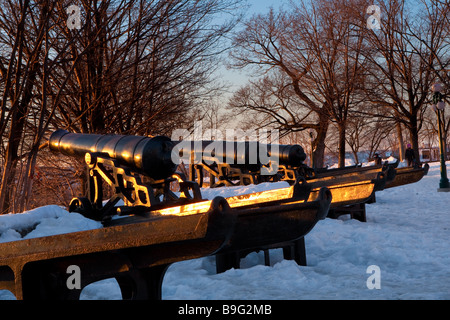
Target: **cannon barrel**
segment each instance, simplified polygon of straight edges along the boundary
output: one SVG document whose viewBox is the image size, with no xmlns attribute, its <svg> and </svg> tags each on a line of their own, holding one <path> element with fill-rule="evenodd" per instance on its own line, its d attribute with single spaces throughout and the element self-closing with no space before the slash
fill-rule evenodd
<svg viewBox="0 0 450 320">
<path fill-rule="evenodd" d="M 69 156 L 84 157 L 87 153 L 107 155 L 121 164 L 146 175 L 156 180 L 164 179 L 171 176 L 176 169 L 174 154 L 179 154 L 188 163 L 192 160 L 196 162 L 207 161 L 225 163 L 236 167 L 247 168 L 251 170 L 258 170 L 262 165 L 272 161 L 288 166 L 299 166 L 307 157 L 301 145 L 287 145 L 265 144 L 249 141 L 242 142 L 236 141 L 172 141 L 167 137 L 160 136 L 152 138 L 139 136 L 113 135 L 85 134 L 71 133 L 65 130 L 58 130 L 51 135 L 49 142 L 49 146 L 52 151 L 56 151 Z"/>
<path fill-rule="evenodd" d="M 174 144 L 169 138 L 161 136 L 152 138 L 139 136 L 111 135 L 85 134 L 70 133 L 65 130 L 58 130 L 51 135 L 49 142 L 49 146 L 52 151 L 56 151 L 69 156 L 83 157 L 88 153 L 108 154 L 109 158 L 117 160 L 122 165 L 126 166 L 146 175 L 156 180 L 164 179 L 171 176 L 176 171 L 176 166 L 171 159 L 171 154 Z"/>
<path fill-rule="evenodd" d="M 305 150 L 299 145 L 289 145 L 265 144 L 254 141 L 182 141 L 180 142 L 174 142 L 181 157 L 188 157 L 189 155 L 194 157 L 195 163 L 201 160 L 209 160 L 213 162 L 226 163 L 234 166 L 251 168 L 252 166 L 258 167 L 262 164 L 267 164 L 268 160 L 275 160 L 280 164 L 288 166 L 300 166 L 306 158 Z"/>
</svg>

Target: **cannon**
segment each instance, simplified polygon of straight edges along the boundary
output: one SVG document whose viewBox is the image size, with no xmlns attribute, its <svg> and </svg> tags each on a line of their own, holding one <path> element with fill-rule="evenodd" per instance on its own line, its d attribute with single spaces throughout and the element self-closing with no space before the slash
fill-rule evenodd
<svg viewBox="0 0 450 320">
<path fill-rule="evenodd" d="M 409 184 L 415 183 L 419 181 L 428 174 L 429 168 L 429 164 L 422 165 L 418 165 L 414 167 L 408 167 L 400 168 L 396 169 L 396 175 L 394 180 L 387 182 L 386 189 L 387 189 L 404 185 Z"/>
<path fill-rule="evenodd" d="M 331 191 L 333 200 L 330 207 L 334 212 L 343 212 L 342 207 L 348 210 L 349 206 L 369 203 L 375 199 L 375 191 L 383 190 L 388 182 L 392 181 L 396 176 L 395 165 L 386 164 L 370 167 L 358 167 L 335 169 L 313 169 L 303 163 L 306 158 L 306 154 L 300 145 L 266 145 L 255 142 L 199 141 L 184 141 L 180 142 L 175 142 L 177 151 L 181 154 L 190 166 L 190 180 L 197 182 L 200 187 L 205 186 L 204 171 L 210 174 L 209 186 L 212 188 L 254 184 L 265 182 L 287 181 L 291 186 L 299 181 L 305 181 L 311 186 L 310 201 L 314 200 L 321 188 L 326 187 Z M 358 219 L 365 220 L 364 214 Z M 253 154 L 253 162 L 251 158 Z"/>
<path fill-rule="evenodd" d="M 119 164 L 126 166 L 144 174 L 155 180 L 160 180 L 171 176 L 176 171 L 176 166 L 171 160 L 171 154 L 174 143 L 166 137 L 159 136 L 154 138 L 122 135 L 108 135 L 82 134 L 70 133 L 65 130 L 58 130 L 51 135 L 49 142 L 50 150 L 56 151 L 69 156 L 85 157 L 87 153 L 92 156 L 107 157 L 118 161 Z M 89 162 L 95 162 L 92 158 Z"/>
<path fill-rule="evenodd" d="M 311 203 L 323 197 L 323 189 L 325 188 L 331 200 L 328 217 L 334 218 L 343 214 L 350 214 L 353 218 L 366 222 L 365 203 L 370 203 L 375 198 L 375 191 L 384 189 L 386 182 L 392 180 L 395 175 L 395 168 L 385 165 L 372 168 L 355 167 L 349 170 L 333 170 L 329 172 L 325 170 L 315 170 L 305 165 L 306 154 L 300 145 L 266 145 L 255 142 L 199 141 L 176 142 L 175 150 L 190 165 L 190 180 L 195 181 L 201 186 L 205 186 L 204 172 L 208 172 L 210 177 L 209 186 L 213 188 L 254 184 L 269 182 L 286 181 L 292 186 L 301 182 L 310 187 L 310 192 L 306 203 Z M 306 265 L 306 258 L 304 252 L 304 238 L 291 239 L 280 243 L 258 241 L 252 244 L 249 232 L 254 225 L 252 220 L 247 221 L 241 217 L 236 228 L 238 235 L 230 240 L 230 245 L 216 253 L 216 264 L 217 272 L 222 272 L 231 268 L 239 268 L 241 258 L 253 251 L 264 251 L 266 264 L 269 265 L 270 258 L 268 253 L 271 248 L 282 248 L 285 259 L 295 259 L 299 265 Z M 280 189 L 277 194 L 281 199 L 289 189 Z"/>
<path fill-rule="evenodd" d="M 70 133 L 65 130 L 58 130 L 51 135 L 49 142 L 50 150 L 74 157 L 83 157 L 88 167 L 88 191 L 86 197 L 75 198 L 70 202 L 69 211 L 80 213 L 89 218 L 100 221 L 105 221 L 116 215 L 125 215 L 147 210 L 151 208 L 155 209 L 169 205 L 178 205 L 201 201 L 201 196 L 198 184 L 189 181 L 180 173 L 176 172 L 177 165 L 171 161 L 171 154 L 174 144 L 169 138 L 160 136 L 152 138 L 146 137 L 119 135 L 106 135 Z M 103 180 L 112 187 L 113 195 L 106 204 L 103 204 Z M 171 189 L 171 184 L 175 181 L 179 182 L 181 196 L 176 195 Z M 116 206 L 120 199 L 124 201 L 125 206 Z"/>
<path fill-rule="evenodd" d="M 189 180 L 197 182 L 201 188 L 208 185 L 212 188 L 256 184 L 267 182 L 287 181 L 291 186 L 298 181 L 304 179 L 315 185 L 328 186 L 368 180 L 375 180 L 374 191 L 383 190 L 386 183 L 392 181 L 396 174 L 395 168 L 398 163 L 367 167 L 354 166 L 350 168 L 328 169 L 313 169 L 304 164 L 306 157 L 304 150 L 300 145 L 287 145 L 267 144 L 251 141 L 240 142 L 220 141 L 186 141 L 174 142 L 174 151 L 185 163 L 189 164 Z M 209 173 L 209 184 L 205 180 L 205 173 Z M 334 201 L 338 202 L 339 197 L 336 197 Z"/>
<path fill-rule="evenodd" d="M 182 161 L 189 164 L 190 168 L 190 173 L 189 180 L 197 182 L 201 188 L 204 184 L 204 171 L 208 172 L 210 177 L 209 187 L 213 188 L 217 187 L 256 184 L 263 182 L 286 181 L 290 181 L 292 185 L 297 180 L 293 171 L 300 167 L 305 167 L 302 162 L 307 158 L 304 149 L 299 145 L 264 144 L 256 141 L 183 141 L 181 142 L 174 142 L 175 146 L 174 152 L 179 155 Z"/>
</svg>

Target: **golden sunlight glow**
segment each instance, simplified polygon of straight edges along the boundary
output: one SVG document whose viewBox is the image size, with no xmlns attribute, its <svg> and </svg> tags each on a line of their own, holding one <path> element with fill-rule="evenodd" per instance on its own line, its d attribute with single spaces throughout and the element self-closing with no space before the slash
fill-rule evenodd
<svg viewBox="0 0 450 320">
<path fill-rule="evenodd" d="M 292 198 L 293 194 L 293 187 L 265 191 L 249 194 L 247 194 L 226 198 L 230 208 L 234 208 L 270 202 L 280 200 L 284 200 Z M 184 216 L 196 214 L 207 213 L 210 209 L 212 200 L 206 201 L 164 209 L 153 211 L 156 213 L 163 215 L 167 215 Z M 304 202 L 303 200 L 292 202 L 293 203 L 299 203 Z"/>
</svg>

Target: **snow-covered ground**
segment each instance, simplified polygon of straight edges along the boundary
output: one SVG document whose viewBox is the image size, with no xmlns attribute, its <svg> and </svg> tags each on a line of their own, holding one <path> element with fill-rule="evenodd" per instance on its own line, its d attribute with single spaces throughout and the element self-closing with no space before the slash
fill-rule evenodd
<svg viewBox="0 0 450 320">
<path fill-rule="evenodd" d="M 320 221 L 306 237 L 306 245 L 308 266 L 298 266 L 295 262 L 283 260 L 282 249 L 271 250 L 271 267 L 265 267 L 263 253 L 252 253 L 241 262 L 241 269 L 228 271 L 222 274 L 215 274 L 215 258 L 211 257 L 176 263 L 169 268 L 163 283 L 163 299 L 215 300 L 244 300 L 359 299 L 450 299 L 450 193 L 438 193 L 440 173 L 438 164 L 432 164 L 428 175 L 418 183 L 377 192 L 377 203 L 367 205 L 367 224 L 344 217 L 337 220 L 327 219 Z M 99 224 L 76 214 L 70 214 L 56 206 L 48 206 L 18 215 L 0 216 L 0 243 L 34 237 L 98 228 Z M 121 299 L 117 283 L 113 279 L 92 284 L 83 290 L 81 299 Z M 280 183 L 257 186 L 204 191 L 209 199 L 218 193 L 225 196 L 238 192 L 243 193 L 284 186 Z M 0 300 L 13 299 L 12 293 L 0 290 Z M 367 282 L 380 284 L 380 289 L 368 289 Z M 372 273 L 370 266 L 377 266 L 379 272 Z M 378 275 L 377 281 L 371 281 Z"/>
</svg>

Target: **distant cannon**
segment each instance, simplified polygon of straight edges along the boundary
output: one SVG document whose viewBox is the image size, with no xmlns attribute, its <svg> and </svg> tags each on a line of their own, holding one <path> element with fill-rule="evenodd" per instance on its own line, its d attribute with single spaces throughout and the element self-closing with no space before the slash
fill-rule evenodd
<svg viewBox="0 0 450 320">
<path fill-rule="evenodd" d="M 302 147 L 298 145 L 267 145 L 267 156 L 270 160 L 268 164 L 249 162 L 247 156 L 250 142 L 245 142 L 244 155 L 240 157 L 234 156 L 233 150 L 236 150 L 236 143 L 232 152 L 221 152 L 217 154 L 208 152 L 199 157 L 200 153 L 190 144 L 195 142 L 188 142 L 187 145 L 191 155 L 186 162 L 190 164 L 190 180 L 197 182 L 201 188 L 205 184 L 204 172 L 209 173 L 209 186 L 213 188 L 220 187 L 256 184 L 267 182 L 287 181 L 291 186 L 299 181 L 305 181 L 311 188 L 309 201 L 314 201 L 322 187 L 328 188 L 332 195 L 332 200 L 330 211 L 330 218 L 349 213 L 358 220 L 365 221 L 365 204 L 375 201 L 375 192 L 384 189 L 388 183 L 395 179 L 396 172 L 395 168 L 396 164 L 385 164 L 378 166 L 335 169 L 313 169 L 304 164 L 306 156 Z M 261 152 L 260 146 L 253 146 L 254 153 L 265 155 L 265 149 Z M 219 150 L 223 150 L 227 142 L 220 142 L 215 144 Z M 212 142 L 206 141 L 197 150 L 205 151 L 204 145 L 208 146 Z M 267 167 L 273 170 L 269 174 L 262 174 L 262 170 Z M 278 170 L 274 170 L 273 165 L 270 161 L 276 162 Z M 237 159 L 247 160 L 240 163 L 232 162 Z M 228 163 L 224 160 L 228 156 Z"/>
<path fill-rule="evenodd" d="M 200 163 L 201 161 L 213 163 L 227 163 L 237 167 L 242 167 L 252 165 L 256 166 L 267 165 L 270 160 L 275 161 L 284 165 L 291 165 L 295 166 L 300 164 L 306 159 L 306 155 L 303 149 L 300 145 L 290 145 L 268 144 L 261 143 L 257 141 L 206 141 L 184 141 L 174 142 L 178 151 L 182 153 L 187 150 L 188 158 L 184 155 L 184 159 Z"/>
<path fill-rule="evenodd" d="M 271 181 L 286 180 L 280 178 L 280 171 L 284 170 L 301 167 L 306 158 L 305 150 L 299 145 L 264 144 L 256 141 L 183 141 L 179 142 L 175 142 L 174 153 L 179 156 L 179 159 L 190 166 L 190 175 L 189 180 L 198 182 L 201 188 L 204 183 L 204 170 L 210 174 L 210 181 L 209 186 L 213 187 L 254 184 Z M 293 183 L 297 180 L 292 177 L 291 182 Z"/>
<path fill-rule="evenodd" d="M 413 167 L 408 167 L 400 168 L 396 169 L 396 175 L 394 179 L 386 184 L 386 189 L 387 189 L 417 182 L 421 180 L 425 176 L 428 174 L 429 168 L 429 164 L 424 164 L 424 165 Z"/>
</svg>

